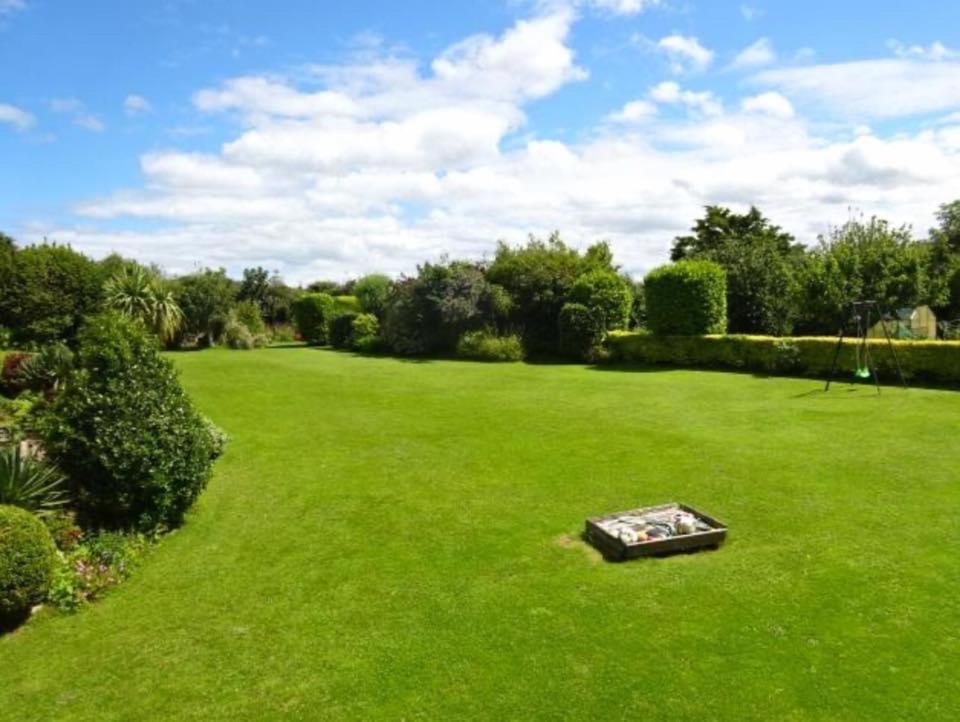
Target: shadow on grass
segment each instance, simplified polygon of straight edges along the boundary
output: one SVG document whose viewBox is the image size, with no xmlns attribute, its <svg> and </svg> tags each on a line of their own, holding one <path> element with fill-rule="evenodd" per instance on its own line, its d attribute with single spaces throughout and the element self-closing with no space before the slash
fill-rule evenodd
<svg viewBox="0 0 960 722">
<path fill-rule="evenodd" d="M 0 615 L 0 638 L 8 634 L 13 632 L 25 623 L 31 617 L 31 610 L 27 609 L 20 613 L 16 614 Z"/>
</svg>

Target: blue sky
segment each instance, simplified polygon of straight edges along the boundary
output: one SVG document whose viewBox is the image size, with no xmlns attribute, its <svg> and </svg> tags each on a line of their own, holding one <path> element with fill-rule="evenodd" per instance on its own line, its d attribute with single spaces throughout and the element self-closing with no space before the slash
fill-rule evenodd
<svg viewBox="0 0 960 722">
<path fill-rule="evenodd" d="M 579 0 L 448 2 L 352 2 L 174 0 L 159 2 L 0 0 L 0 228 L 25 242 L 55 238 L 99 256 L 115 250 L 183 272 L 199 265 L 269 265 L 294 281 L 380 269 L 399 274 L 443 253 L 480 257 L 499 238 L 515 241 L 558 228 L 575 246 L 608 237 L 626 268 L 640 274 L 665 258 L 672 235 L 686 228 L 704 203 L 758 206 L 806 243 L 856 210 L 927 228 L 937 205 L 960 195 L 960 5 L 942 2 L 687 2 L 679 0 Z"/>
</svg>

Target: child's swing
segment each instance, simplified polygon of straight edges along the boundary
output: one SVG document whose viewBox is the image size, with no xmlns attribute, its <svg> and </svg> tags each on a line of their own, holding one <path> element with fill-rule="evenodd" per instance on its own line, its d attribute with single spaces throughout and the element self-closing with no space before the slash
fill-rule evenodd
<svg viewBox="0 0 960 722">
<path fill-rule="evenodd" d="M 867 380 L 872 378 L 876 386 L 877 394 L 881 392 L 875 363 L 867 340 L 867 336 L 871 325 L 871 316 L 875 312 L 884 333 L 891 356 L 903 387 L 907 386 L 900 364 L 885 322 L 876 301 L 856 301 L 851 304 L 852 315 L 857 334 L 854 349 L 855 362 L 854 379 Z M 827 383 L 824 391 L 829 391 L 843 346 L 846 324 L 840 328 Z"/>
</svg>

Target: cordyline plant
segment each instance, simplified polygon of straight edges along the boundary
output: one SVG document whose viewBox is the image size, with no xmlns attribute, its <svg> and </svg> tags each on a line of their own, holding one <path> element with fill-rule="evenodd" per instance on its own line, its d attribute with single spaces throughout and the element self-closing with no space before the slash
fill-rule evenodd
<svg viewBox="0 0 960 722">
<path fill-rule="evenodd" d="M 130 317 L 138 319 L 164 343 L 171 341 L 181 326 L 183 319 L 183 313 L 176 301 L 173 292 L 164 287 L 160 280 L 149 275 L 140 267 L 125 268 L 106 282 L 104 288 L 107 306 Z"/>
<path fill-rule="evenodd" d="M 67 495 L 64 487 L 65 477 L 55 466 L 22 454 L 18 444 L 0 449 L 0 505 L 17 506 L 42 517 L 54 513 L 67 503 Z"/>
</svg>

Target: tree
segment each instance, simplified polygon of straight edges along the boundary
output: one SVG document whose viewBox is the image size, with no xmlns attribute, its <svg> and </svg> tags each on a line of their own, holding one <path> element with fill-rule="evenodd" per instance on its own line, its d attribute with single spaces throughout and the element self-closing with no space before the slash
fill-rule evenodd
<svg viewBox="0 0 960 722">
<path fill-rule="evenodd" d="M 247 268 L 243 270 L 243 278 L 238 289 L 237 296 L 237 301 L 252 301 L 256 303 L 260 306 L 262 313 L 266 304 L 266 300 L 270 287 L 270 273 L 265 269 L 261 267 Z"/>
<path fill-rule="evenodd" d="M 207 269 L 200 272 L 177 278 L 174 284 L 175 298 L 183 313 L 182 333 L 197 336 L 205 346 L 215 343 L 219 340 L 235 301 L 236 291 L 234 282 L 227 277 L 224 269 L 213 270 Z"/>
<path fill-rule="evenodd" d="M 509 319 L 512 326 L 522 330 L 528 351 L 554 353 L 558 348 L 558 322 L 560 311 L 569 298 L 570 291 L 577 277 L 588 271 L 599 270 L 615 271 L 608 243 L 599 243 L 589 247 L 583 256 L 563 242 L 558 233 L 554 232 L 546 241 L 530 237 L 526 245 L 514 248 L 502 242 L 498 246 L 495 258 L 487 272 L 488 282 L 504 287 L 512 300 L 512 308 Z"/>
<path fill-rule="evenodd" d="M 874 217 L 867 220 L 853 219 L 820 238 L 818 246 L 808 255 L 801 271 L 803 305 L 799 326 L 804 333 L 836 334 L 838 326 L 847 319 L 849 303 L 855 300 L 874 299 L 885 313 L 904 307 L 914 306 L 926 298 L 927 290 L 926 250 L 913 241 L 909 228 L 891 226 L 887 221 Z"/>
<path fill-rule="evenodd" d="M 20 249 L 15 252 L 12 267 L 13 271 L 4 291 L 3 312 L 13 332 L 15 344 L 41 344 L 59 340 L 72 341 L 84 316 L 95 311 L 102 302 L 102 284 L 97 264 L 89 258 L 67 246 L 46 243 Z"/>
<path fill-rule="evenodd" d="M 719 206 L 707 206 L 704 217 L 696 220 L 691 235 L 676 237 L 671 253 L 672 260 L 697 259 L 714 261 L 722 266 L 727 274 L 727 304 L 730 333 L 790 334 L 797 312 L 796 297 L 797 293 L 796 270 L 802 258 L 802 247 L 794 243 L 794 237 L 771 223 L 754 206 L 744 215 Z"/>
<path fill-rule="evenodd" d="M 960 278 L 960 199 L 951 203 L 941 205 L 937 213 L 938 226 L 930 230 L 928 242 L 925 246 L 927 253 L 927 284 L 926 302 L 941 316 L 952 318 L 960 315 L 960 295 L 954 291 L 956 278 Z"/>
<path fill-rule="evenodd" d="M 379 318 L 382 318 L 393 283 L 389 276 L 382 274 L 371 274 L 358 278 L 353 287 L 353 293 L 357 298 L 364 313 L 373 314 Z"/>
<path fill-rule="evenodd" d="M 172 290 L 166 286 L 160 278 L 149 275 L 140 265 L 125 268 L 106 282 L 104 289 L 106 306 L 129 317 L 139 320 L 165 344 L 173 339 L 180 328 L 183 320 L 183 313 L 176 301 Z"/>
</svg>

